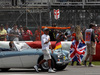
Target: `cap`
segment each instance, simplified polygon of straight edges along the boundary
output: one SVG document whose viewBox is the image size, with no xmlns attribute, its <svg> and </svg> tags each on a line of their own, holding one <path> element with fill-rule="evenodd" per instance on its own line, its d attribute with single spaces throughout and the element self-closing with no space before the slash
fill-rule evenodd
<svg viewBox="0 0 100 75">
<path fill-rule="evenodd" d="M 49 29 L 48 28 L 44 28 L 43 31 L 49 31 Z"/>
<path fill-rule="evenodd" d="M 5 25 L 1 24 L 0 27 L 3 27 Z"/>
</svg>

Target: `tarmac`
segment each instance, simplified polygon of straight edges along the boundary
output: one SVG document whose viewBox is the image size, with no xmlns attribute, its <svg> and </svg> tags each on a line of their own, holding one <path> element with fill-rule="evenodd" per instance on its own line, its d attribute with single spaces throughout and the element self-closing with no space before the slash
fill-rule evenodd
<svg viewBox="0 0 100 75">
<path fill-rule="evenodd" d="M 33 69 L 14 69 L 16 68 L 12 69 L 11 69 L 7 72 L 0 72 L 0 75 L 52 75 L 50 74 L 55 75 L 100 75 L 100 66 L 89 67 L 81 66 L 67 66 L 66 69 L 65 69 L 62 71 L 56 71 L 56 73 L 54 73 L 42 72 L 43 71 L 39 70 L 41 72 L 38 73 Z"/>
</svg>

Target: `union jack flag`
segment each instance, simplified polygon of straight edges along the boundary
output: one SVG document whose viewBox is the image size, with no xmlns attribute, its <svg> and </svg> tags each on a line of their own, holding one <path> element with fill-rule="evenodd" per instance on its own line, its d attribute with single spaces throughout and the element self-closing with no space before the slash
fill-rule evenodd
<svg viewBox="0 0 100 75">
<path fill-rule="evenodd" d="M 78 42 L 75 40 L 74 39 L 70 48 L 70 59 L 74 61 L 79 61 L 77 62 L 81 63 L 82 59 L 84 56 L 86 50 L 86 46 L 85 43 L 81 42 Z"/>
</svg>

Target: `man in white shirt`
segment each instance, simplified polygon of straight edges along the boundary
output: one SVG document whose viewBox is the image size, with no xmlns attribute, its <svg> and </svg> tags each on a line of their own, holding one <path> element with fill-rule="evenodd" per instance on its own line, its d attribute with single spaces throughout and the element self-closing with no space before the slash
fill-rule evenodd
<svg viewBox="0 0 100 75">
<path fill-rule="evenodd" d="M 42 61 L 41 60 L 39 64 L 34 66 L 34 67 L 37 72 L 39 72 L 38 69 L 38 67 L 42 64 L 47 60 L 48 60 L 48 64 L 49 68 L 48 72 L 50 73 L 54 73 L 55 71 L 51 69 L 51 56 L 49 50 L 50 47 L 52 54 L 53 52 L 50 41 L 50 36 L 48 35 L 49 33 L 49 29 L 48 28 L 44 28 L 44 33 L 41 38 L 42 48 L 43 53 L 44 55 L 44 59 Z"/>
</svg>

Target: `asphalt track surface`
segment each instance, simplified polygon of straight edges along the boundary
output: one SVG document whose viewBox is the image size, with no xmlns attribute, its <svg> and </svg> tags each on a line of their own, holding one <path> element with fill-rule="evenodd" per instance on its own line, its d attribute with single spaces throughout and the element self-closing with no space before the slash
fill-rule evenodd
<svg viewBox="0 0 100 75">
<path fill-rule="evenodd" d="M 100 66 L 89 67 L 79 66 L 67 66 L 69 67 L 65 67 L 67 68 L 62 71 L 56 71 L 56 73 L 54 73 L 42 72 L 40 69 L 39 71 L 41 72 L 37 73 L 36 72 L 34 69 L 11 69 L 7 72 L 0 72 L 0 75 L 100 75 Z"/>
</svg>

